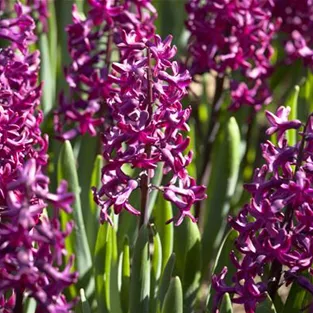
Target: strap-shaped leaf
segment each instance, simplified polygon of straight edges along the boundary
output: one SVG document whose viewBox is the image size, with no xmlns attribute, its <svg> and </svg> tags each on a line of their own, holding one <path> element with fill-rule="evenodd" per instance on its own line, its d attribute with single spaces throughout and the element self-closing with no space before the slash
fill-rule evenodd
<svg viewBox="0 0 313 313">
<path fill-rule="evenodd" d="M 160 237 L 153 226 L 152 225 L 153 243 L 153 250 L 151 266 L 151 275 L 150 296 L 150 309 L 149 313 L 155 313 L 157 309 L 157 302 L 158 292 L 160 280 L 162 263 L 162 247 Z"/>
<path fill-rule="evenodd" d="M 177 276 L 173 278 L 172 278 L 167 292 L 165 298 L 162 310 L 162 313 L 183 313 L 183 294 L 182 285 L 180 280 Z"/>
<path fill-rule="evenodd" d="M 162 245 L 162 273 L 173 251 L 174 237 L 174 227 L 173 223 L 167 224 L 165 223 L 173 217 L 172 206 L 170 202 L 165 200 L 162 195 L 159 195 L 156 208 L 153 213 L 154 218 L 157 232 L 159 234 Z"/>
<path fill-rule="evenodd" d="M 42 60 L 40 68 L 40 79 L 44 82 L 43 87 L 42 102 L 43 113 L 48 114 L 51 110 L 55 102 L 55 74 L 51 66 L 50 56 L 49 51 L 49 44 L 48 37 L 46 33 L 42 33 L 39 37 L 39 44 L 41 56 L 41 60 Z"/>
<path fill-rule="evenodd" d="M 154 186 L 158 186 L 161 184 L 163 176 L 163 164 L 161 163 L 159 163 L 155 171 L 154 177 L 152 178 L 151 183 Z M 155 206 L 156 201 L 159 190 L 155 189 L 151 191 L 149 195 L 149 200 L 148 207 L 147 209 L 149 213 L 149 217 L 150 217 Z"/>
<path fill-rule="evenodd" d="M 96 151 L 98 147 L 98 141 L 99 139 L 95 137 L 91 137 L 87 134 L 83 135 L 85 136 L 81 136 L 75 140 L 75 146 L 73 147 L 74 153 L 77 153 L 77 158 L 79 166 L 78 169 L 78 177 L 81 189 L 81 203 L 83 210 L 83 217 L 85 222 L 86 228 L 87 237 L 90 248 L 91 254 L 94 250 L 94 247 L 98 229 L 99 225 L 99 219 L 94 216 L 98 213 L 92 213 L 95 211 L 99 211 L 93 199 L 91 188 L 93 186 L 98 187 L 99 181 L 92 182 L 92 176 L 97 169 L 95 169 L 95 165 L 100 167 L 102 165 L 101 161 L 97 160 Z M 100 179 L 102 178 L 96 177 L 94 177 Z M 93 224 L 90 223 L 93 221 Z M 97 161 L 99 162 L 97 165 Z"/>
<path fill-rule="evenodd" d="M 111 312 L 118 313 L 122 313 L 118 283 L 118 255 L 117 240 L 117 236 L 115 228 L 110 226 L 111 230 L 111 239 L 112 249 L 111 264 L 110 285 L 110 298 Z"/>
<path fill-rule="evenodd" d="M 293 284 L 289 292 L 287 299 L 285 303 L 284 308 L 282 313 L 287 313 L 302 312 L 304 307 L 305 307 L 305 303 L 306 291 L 302 288 L 296 283 L 293 283 Z"/>
<path fill-rule="evenodd" d="M 166 294 L 171 280 L 173 275 L 174 265 L 175 265 L 176 257 L 174 253 L 173 253 L 169 259 L 162 274 L 159 291 L 159 297 L 158 295 L 159 301 L 159 306 L 158 304 L 159 309 L 162 308 L 164 300 Z"/>
<path fill-rule="evenodd" d="M 296 85 L 293 89 L 286 103 L 286 106 L 289 106 L 291 109 L 290 116 L 289 114 L 289 119 L 292 120 L 297 119 L 298 103 L 299 91 L 300 89 L 298 85 Z M 297 130 L 293 129 L 291 129 L 287 131 L 287 134 L 288 144 L 292 146 L 296 144 L 297 140 Z"/>
<path fill-rule="evenodd" d="M 26 313 L 35 313 L 37 304 L 36 302 L 37 301 L 32 298 L 28 298 L 26 301 Z"/>
<path fill-rule="evenodd" d="M 135 246 L 134 253 L 132 261 L 132 267 L 130 285 L 131 283 L 130 296 L 130 313 L 149 313 L 150 289 L 150 274 L 151 268 L 150 263 L 149 248 L 149 244 L 148 229 L 144 226 L 142 226 L 139 233 Z"/>
<path fill-rule="evenodd" d="M 177 257 L 175 269 L 175 273 L 181 278 L 183 287 L 184 299 L 184 306 L 187 311 L 191 313 L 194 309 L 194 304 L 197 292 L 200 286 L 201 270 L 201 238 L 198 226 L 189 219 L 185 219 L 183 223 L 178 227 L 175 228 L 174 250 Z"/>
<path fill-rule="evenodd" d="M 85 295 L 84 289 L 80 289 L 80 297 L 82 308 L 82 313 L 91 313 L 91 310 L 88 302 Z"/>
<path fill-rule="evenodd" d="M 112 229 L 110 225 L 106 224 L 99 228 L 96 243 L 94 255 L 94 268 L 95 272 L 96 292 L 96 296 L 98 307 L 98 313 L 106 313 L 110 312 L 110 282 L 111 268 L 112 248 L 112 244 L 111 235 Z"/>
<path fill-rule="evenodd" d="M 123 313 L 127 313 L 129 309 L 129 301 L 130 281 L 130 251 L 128 239 L 126 236 L 124 240 L 123 253 L 121 254 L 122 262 L 121 260 L 122 268 L 121 291 L 120 294 L 121 300 L 121 304 Z"/>
<path fill-rule="evenodd" d="M 77 171 L 75 165 L 76 163 L 71 145 L 69 141 L 65 141 L 61 150 L 59 158 L 58 169 L 58 180 L 59 182 L 63 179 L 68 182 L 68 190 L 74 194 L 75 199 L 73 205 L 73 212 L 72 214 L 75 225 L 74 229 L 71 235 L 71 242 L 74 242 L 74 247 L 72 247 L 71 251 L 75 251 L 76 258 L 75 259 L 76 263 L 76 267 L 79 273 L 81 278 L 88 273 L 92 266 L 92 262 L 89 248 L 86 233 L 82 212 L 80 197 L 80 187 L 78 181 Z"/>
<path fill-rule="evenodd" d="M 233 313 L 232 304 L 230 297 L 228 293 L 226 293 L 223 298 L 222 301 L 220 311 L 220 313 Z"/>
<path fill-rule="evenodd" d="M 277 313 L 275 308 L 274 304 L 268 294 L 267 295 L 266 299 L 257 306 L 256 313 Z M 295 312 L 297 311 L 293 311 L 291 312 Z"/>
<path fill-rule="evenodd" d="M 204 227 L 202 239 L 202 246 L 203 256 L 202 271 L 204 275 L 207 271 L 209 262 L 211 262 L 222 241 L 227 223 L 227 216 L 229 212 L 231 198 L 234 193 L 238 177 L 240 162 L 240 130 L 234 117 L 231 117 L 224 126 L 221 127 L 217 140 L 213 149 L 212 162 L 212 167 L 208 189 L 208 196 L 206 210 L 204 213 Z"/>
<path fill-rule="evenodd" d="M 213 268 L 212 274 L 219 274 L 225 266 L 228 268 L 228 271 L 226 279 L 226 283 L 230 284 L 232 283 L 231 279 L 236 270 L 230 259 L 230 252 L 234 249 L 234 245 L 235 241 L 238 236 L 238 232 L 234 230 L 230 230 L 227 234 L 224 239 L 217 254 L 215 262 Z M 209 312 L 213 311 L 212 310 L 212 305 L 214 293 L 214 288 L 213 290 L 210 285 L 207 301 L 207 307 Z"/>
<path fill-rule="evenodd" d="M 101 182 L 101 169 L 103 165 L 103 159 L 101 155 L 98 155 L 95 160 L 93 169 L 91 177 L 90 187 L 88 188 L 89 192 L 89 206 L 90 210 L 86 216 L 87 233 L 90 249 L 92 251 L 94 251 L 97 234 L 99 226 L 99 209 L 93 198 L 93 195 L 91 191 L 91 187 L 99 187 Z"/>
</svg>

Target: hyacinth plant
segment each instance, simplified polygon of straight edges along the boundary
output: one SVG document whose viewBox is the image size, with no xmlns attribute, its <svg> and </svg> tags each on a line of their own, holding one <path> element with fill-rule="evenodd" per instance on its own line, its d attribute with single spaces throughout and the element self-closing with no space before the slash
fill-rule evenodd
<svg viewBox="0 0 313 313">
<path fill-rule="evenodd" d="M 312 72 L 313 44 L 312 1 L 249 0 L 241 1 L 219 0 L 190 0 L 183 2 L 140 0 L 109 1 L 105 0 L 0 0 L 0 100 L 0 171 L 0 313 L 74 312 L 81 313 L 274 313 L 313 312 L 312 259 L 312 190 L 313 77 Z"/>
</svg>

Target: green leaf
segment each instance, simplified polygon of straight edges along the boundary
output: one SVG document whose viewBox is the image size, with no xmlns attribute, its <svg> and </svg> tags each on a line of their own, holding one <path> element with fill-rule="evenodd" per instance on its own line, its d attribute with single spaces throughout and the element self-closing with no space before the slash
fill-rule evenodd
<svg viewBox="0 0 313 313">
<path fill-rule="evenodd" d="M 86 224 L 86 230 L 87 234 L 88 242 L 90 246 L 90 251 L 93 252 L 96 237 L 99 225 L 99 219 L 95 216 L 98 212 L 97 206 L 93 200 L 93 194 L 92 196 L 91 186 L 99 187 L 98 186 L 100 183 L 101 178 L 98 177 L 100 169 L 95 167 L 99 167 L 103 164 L 100 160 L 96 161 L 97 153 L 97 146 L 99 138 L 94 137 L 90 137 L 89 133 L 79 137 L 79 143 L 77 139 L 75 141 L 77 148 L 78 159 L 78 176 L 80 184 L 81 190 L 81 199 L 83 211 L 83 217 Z M 93 175 L 95 175 L 94 179 L 100 179 L 97 181 L 91 181 Z"/>
<path fill-rule="evenodd" d="M 162 245 L 162 273 L 173 251 L 174 239 L 174 227 L 173 223 L 167 224 L 165 223 L 173 217 L 172 206 L 170 202 L 165 200 L 162 195 L 158 195 L 156 210 L 153 213 L 155 223 L 158 234 L 159 234 Z"/>
<path fill-rule="evenodd" d="M 75 257 L 76 266 L 81 278 L 88 273 L 92 266 L 92 262 L 88 244 L 82 212 L 80 198 L 80 187 L 78 183 L 78 179 L 76 167 L 75 165 L 76 163 L 71 145 L 69 141 L 65 141 L 61 150 L 59 158 L 58 167 L 58 180 L 59 182 L 64 179 L 68 182 L 68 190 L 74 194 L 75 201 L 72 206 L 73 210 L 72 216 L 75 223 L 75 226 L 70 238 L 71 243 L 74 243 L 74 247 L 71 246 L 70 253 L 75 251 L 76 259 Z"/>
<path fill-rule="evenodd" d="M 139 232 L 139 234 L 135 245 L 133 258 L 132 263 L 132 267 L 130 285 L 131 285 L 130 294 L 130 313 L 149 313 L 150 289 L 150 273 L 151 269 L 150 264 L 149 248 L 149 244 L 148 229 L 144 226 L 142 226 Z"/>
<path fill-rule="evenodd" d="M 84 10 L 84 0 L 77 0 L 75 1 L 79 12 L 83 12 Z"/>
<path fill-rule="evenodd" d="M 158 18 L 156 22 L 157 29 L 162 38 L 165 38 L 168 34 L 172 34 L 174 42 L 173 43 L 178 47 L 180 42 L 179 40 L 181 36 L 184 29 L 184 25 L 186 14 L 184 7 L 184 5 L 179 5 L 176 1 L 172 0 L 168 1 L 154 0 L 154 4 L 156 7 L 158 14 Z M 178 51 L 182 51 L 179 48 Z"/>
<path fill-rule="evenodd" d="M 47 35 L 48 34 L 42 33 L 39 38 L 39 42 L 41 57 L 40 78 L 43 82 L 42 106 L 45 116 L 50 112 L 54 105 L 55 99 L 55 73 L 51 66 L 50 56 L 49 51 L 49 43 Z"/>
<path fill-rule="evenodd" d="M 208 189 L 207 209 L 204 213 L 203 223 L 204 227 L 202 239 L 202 249 L 203 253 L 202 266 L 202 272 L 204 276 L 207 273 L 209 262 L 213 260 L 216 252 L 222 241 L 227 223 L 227 216 L 229 212 L 231 199 L 235 191 L 240 165 L 240 130 L 234 117 L 231 117 L 226 124 L 221 126 L 216 142 L 213 148 L 212 161 L 212 167 Z"/>
<path fill-rule="evenodd" d="M 82 306 L 82 312 L 85 313 L 91 313 L 91 310 L 88 302 L 85 295 L 84 289 L 80 289 L 80 298 Z"/>
<path fill-rule="evenodd" d="M 232 304 L 230 297 L 228 293 L 226 293 L 223 298 L 221 305 L 220 313 L 233 313 Z"/>
<path fill-rule="evenodd" d="M 189 313 L 193 312 L 194 305 L 197 293 L 200 286 L 201 270 L 201 238 L 197 223 L 192 222 L 190 219 L 185 219 L 181 225 L 175 228 L 174 250 L 177 257 L 175 273 L 181 278 L 183 286 L 184 298 L 184 309 Z"/>
<path fill-rule="evenodd" d="M 129 240 L 130 246 L 134 246 L 136 240 L 138 236 L 139 226 L 138 227 L 139 221 L 138 217 L 126 211 L 122 211 L 118 216 L 119 217 L 118 222 L 118 243 L 119 251 L 122 250 L 124 237 L 127 236 Z M 139 188 L 131 194 L 129 202 L 132 203 L 133 207 L 138 208 L 140 207 L 140 203 L 141 195 Z"/>
<path fill-rule="evenodd" d="M 313 73 L 309 70 L 308 69 L 306 80 L 304 85 L 301 89 L 301 92 L 302 90 L 305 101 L 305 107 L 307 108 L 305 116 L 307 116 L 307 114 L 313 111 L 313 100 L 312 102 L 313 96 Z M 301 104 L 301 106 L 299 106 L 299 109 L 303 109 Z M 301 118 L 302 120 L 302 115 Z"/>
<path fill-rule="evenodd" d="M 128 313 L 129 308 L 129 304 L 130 278 L 130 254 L 129 249 L 130 251 L 128 239 L 129 238 L 125 237 L 124 242 L 123 252 L 121 256 L 122 260 L 122 275 L 121 290 L 120 294 L 121 300 L 122 309 L 123 313 Z"/>
<path fill-rule="evenodd" d="M 276 310 L 274 305 L 271 299 L 268 294 L 267 295 L 266 299 L 257 306 L 256 313 L 276 313 Z M 291 311 L 295 313 L 297 311 Z"/>
<path fill-rule="evenodd" d="M 149 313 L 155 313 L 157 309 L 157 301 L 159 285 L 161 273 L 162 265 L 162 247 L 160 239 L 160 237 L 154 228 L 154 226 L 152 226 L 153 242 L 153 248 L 151 272 L 150 298 L 150 309 Z"/>
<path fill-rule="evenodd" d="M 169 259 L 162 274 L 160 285 L 158 298 L 159 300 L 159 308 L 162 308 L 165 296 L 167 292 L 173 273 L 176 257 L 174 253 L 173 253 Z"/>
<path fill-rule="evenodd" d="M 111 269 L 112 247 L 112 239 L 111 241 L 112 228 L 110 225 L 106 224 L 99 228 L 95 249 L 94 256 L 94 264 L 96 287 L 96 297 L 98 305 L 98 313 L 105 313 L 110 312 L 110 281 Z"/>
<path fill-rule="evenodd" d="M 212 273 L 213 274 L 219 274 L 225 266 L 228 268 L 228 272 L 225 280 L 227 284 L 231 284 L 232 283 L 231 278 L 235 272 L 236 270 L 230 259 L 230 253 L 234 248 L 235 241 L 238 236 L 238 232 L 234 230 L 230 230 L 227 234 L 224 239 L 217 254 L 213 268 Z M 207 300 L 207 305 L 209 313 L 210 312 L 212 311 L 212 305 L 214 293 L 214 289 L 211 289 L 211 285 L 209 288 L 209 292 Z"/>
<path fill-rule="evenodd" d="M 164 304 L 162 309 L 162 313 L 183 313 L 183 295 L 181 282 L 178 276 L 174 278 L 172 278 L 171 282 L 165 297 Z"/>
<path fill-rule="evenodd" d="M 304 305 L 306 293 L 307 292 L 296 283 L 293 283 L 289 292 L 287 299 L 285 303 L 284 308 L 282 313 L 289 313 L 302 312 L 303 309 L 305 305 Z"/>
<path fill-rule="evenodd" d="M 101 171 L 103 164 L 103 159 L 101 155 L 98 155 L 95 160 L 91 177 L 91 180 L 89 190 L 89 204 L 90 210 L 86 216 L 87 234 L 89 245 L 91 251 L 94 251 L 96 239 L 97 234 L 99 226 L 99 209 L 93 198 L 93 195 L 91 191 L 91 187 L 94 187 L 99 188 L 101 183 Z"/>
<path fill-rule="evenodd" d="M 151 180 L 151 184 L 154 186 L 158 186 L 161 184 L 163 176 L 163 164 L 161 163 L 159 163 L 155 171 L 155 175 L 154 176 Z M 150 217 L 154 207 L 157 198 L 158 192 L 158 190 L 154 189 L 153 189 L 151 193 L 149 195 L 149 201 L 147 209 L 149 213 L 149 217 Z"/>
<path fill-rule="evenodd" d="M 26 313 L 35 313 L 37 305 L 36 300 L 33 298 L 28 298 L 26 302 Z"/>
<path fill-rule="evenodd" d="M 56 22 L 57 27 L 58 47 L 59 50 L 56 49 L 56 46 L 53 46 L 51 51 L 55 54 L 52 57 L 56 58 L 56 54 L 60 57 L 58 59 L 59 65 L 58 63 L 57 82 L 57 91 L 64 90 L 68 89 L 68 85 L 65 79 L 63 68 L 70 64 L 70 58 L 68 50 L 67 37 L 67 33 L 64 29 L 70 24 L 72 24 L 72 7 L 75 1 L 71 0 L 56 0 L 55 3 L 55 14 L 57 18 L 57 24 Z"/>
<path fill-rule="evenodd" d="M 297 119 L 298 102 L 299 92 L 300 89 L 298 85 L 296 85 L 293 89 L 286 103 L 286 106 L 288 106 L 292 109 L 291 110 L 289 117 L 289 120 L 293 120 Z M 289 130 L 288 129 L 287 134 L 288 144 L 292 146 L 296 144 L 297 140 L 297 130 L 293 129 Z"/>
<path fill-rule="evenodd" d="M 57 37 L 57 23 L 56 18 L 55 1 L 49 1 L 48 3 L 49 17 L 49 21 L 48 19 L 49 25 L 48 24 L 49 29 L 48 31 L 49 45 L 50 59 L 51 67 L 53 70 L 54 76 L 54 78 L 57 70 L 56 67 L 57 65 L 56 50 L 58 38 Z"/>
<path fill-rule="evenodd" d="M 111 234 L 112 254 L 111 261 L 110 288 L 111 308 L 111 312 L 118 313 L 122 313 L 118 283 L 118 255 L 117 242 L 117 238 L 116 231 L 114 227 L 111 227 Z"/>
</svg>

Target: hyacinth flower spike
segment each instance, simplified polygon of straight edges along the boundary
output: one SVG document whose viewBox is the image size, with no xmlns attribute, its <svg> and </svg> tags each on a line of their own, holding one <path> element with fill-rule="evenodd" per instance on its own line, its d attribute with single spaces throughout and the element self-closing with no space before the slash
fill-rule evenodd
<svg viewBox="0 0 313 313">
<path fill-rule="evenodd" d="M 230 224 L 239 234 L 236 243 L 236 248 L 241 256 L 239 260 L 232 252 L 231 259 L 236 269 L 233 279 L 233 286 L 228 286 L 225 282 L 226 268 L 219 274 L 213 276 L 212 283 L 217 292 L 215 298 L 214 312 L 218 312 L 218 307 L 222 297 L 226 292 L 234 295 L 233 302 L 243 304 L 245 308 L 245 312 L 254 313 L 258 304 L 266 299 L 266 292 L 274 299 L 280 286 L 295 283 L 312 294 L 313 289 L 310 280 L 305 276 L 312 275 L 311 269 L 313 262 L 313 238 L 311 234 L 312 224 L 313 195 L 312 180 L 312 142 L 313 118 L 311 114 L 299 134 L 302 138 L 295 145 L 289 146 L 286 137 L 286 132 L 290 129 L 300 129 L 302 123 L 298 120 L 288 121 L 289 107 L 278 107 L 276 114 L 265 112 L 271 127 L 267 131 L 268 135 L 277 132 L 278 142 L 276 146 L 269 141 L 262 145 L 263 156 L 266 162 L 260 169 L 256 169 L 253 182 L 246 185 L 246 189 L 251 195 L 250 203 L 246 204 L 236 217 L 230 217 Z M 270 263 L 270 272 L 265 276 L 265 267 Z"/>
<path fill-rule="evenodd" d="M 149 199 L 149 194 L 153 188 L 163 193 L 165 199 L 172 202 L 177 208 L 180 213 L 173 219 L 176 225 L 180 224 L 185 216 L 195 220 L 190 211 L 193 204 L 205 198 L 205 186 L 196 186 L 194 179 L 188 175 L 186 167 L 191 163 L 192 153 L 182 154 L 189 144 L 189 139 L 182 136 L 181 131 L 189 131 L 187 121 L 190 115 L 190 108 L 183 109 L 180 101 L 186 93 L 186 88 L 190 80 L 188 72 L 181 70 L 177 63 L 171 60 L 176 52 L 176 48 L 171 46 L 171 36 L 163 41 L 157 34 L 150 40 L 142 39 L 134 30 L 129 33 L 123 32 L 122 41 L 119 45 L 122 57 L 122 63 L 112 63 L 112 73 L 108 78 L 113 81 L 114 89 L 108 103 L 113 119 L 113 124 L 105 130 L 102 137 L 103 147 L 103 156 L 106 164 L 102 170 L 102 185 L 99 190 L 93 189 L 94 199 L 101 209 L 100 221 L 110 221 L 109 214 L 111 206 L 117 215 L 124 209 L 136 215 L 141 214 L 141 223 L 148 223 L 149 214 L 146 209 Z M 159 163 L 163 164 L 163 172 L 168 182 L 165 186 L 152 186 L 151 180 Z M 141 210 L 134 208 L 129 200 L 130 196 L 136 189 L 141 189 Z M 138 174 L 134 177 L 128 175 L 122 170 L 126 165 L 138 170 Z"/>
</svg>

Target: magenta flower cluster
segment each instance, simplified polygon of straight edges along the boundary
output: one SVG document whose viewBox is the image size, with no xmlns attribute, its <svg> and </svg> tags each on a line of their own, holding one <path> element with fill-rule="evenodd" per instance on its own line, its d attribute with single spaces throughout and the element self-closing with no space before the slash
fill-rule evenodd
<svg viewBox="0 0 313 313">
<path fill-rule="evenodd" d="M 236 270 L 232 286 L 227 286 L 224 280 L 227 272 L 225 267 L 221 274 L 213 276 L 213 285 L 217 292 L 215 302 L 215 310 L 223 294 L 227 292 L 234 295 L 233 302 L 243 304 L 247 313 L 255 312 L 257 304 L 266 299 L 266 292 L 273 296 L 281 284 L 288 285 L 293 282 L 297 284 L 312 294 L 313 286 L 308 277 L 312 276 L 313 252 L 312 220 L 313 214 L 313 162 L 312 158 L 313 146 L 313 119 L 311 115 L 302 131 L 297 135 L 302 138 L 294 145 L 289 145 L 286 135 L 289 129 L 298 129 L 302 126 L 299 120 L 287 120 L 290 112 L 290 107 L 280 107 L 275 114 L 266 111 L 266 116 L 270 124 L 267 135 L 277 133 L 277 145 L 269 141 L 262 144 L 262 151 L 266 164 L 256 169 L 253 181 L 244 187 L 251 195 L 250 203 L 246 204 L 236 217 L 230 219 L 230 224 L 239 234 L 235 245 L 242 257 L 238 259 L 232 251 L 231 258 Z M 266 274 L 266 267 L 271 264 L 270 274 Z"/>
<path fill-rule="evenodd" d="M 189 52 L 191 56 L 190 68 L 192 75 L 201 74 L 210 70 L 215 70 L 220 76 L 226 76 L 230 73 L 235 71 L 240 73 L 236 79 L 232 79 L 230 88 L 232 98 L 231 109 L 238 109 L 241 105 L 245 104 L 253 106 L 258 109 L 264 104 L 269 103 L 271 99 L 269 89 L 265 82 L 265 78 L 269 76 L 271 68 L 270 59 L 273 53 L 272 40 L 280 24 L 272 21 L 271 6 L 268 0 L 257 1 L 253 0 L 241 1 L 224 1 L 216 0 L 210 1 L 190 0 L 187 5 L 188 19 L 186 23 L 187 27 L 191 34 L 189 45 Z"/>
<path fill-rule="evenodd" d="M 312 0 L 297 1 L 287 0 L 288 1 L 280 0 L 276 0 L 273 12 L 273 16 L 276 18 L 280 18 L 282 22 L 280 30 L 281 32 L 282 42 L 284 46 L 287 57 L 287 61 L 290 62 L 299 59 L 303 60 L 307 65 L 312 66 L 313 64 L 313 38 L 312 34 L 313 26 L 313 4 Z"/>
<path fill-rule="evenodd" d="M 158 35 L 154 35 L 150 40 L 143 38 L 134 31 L 129 33 L 123 32 L 119 47 L 122 57 L 122 63 L 112 63 L 112 73 L 108 76 L 114 87 L 112 94 L 107 103 L 111 112 L 113 123 L 105 131 L 103 135 L 103 154 L 106 164 L 102 170 L 102 186 L 97 192 L 94 188 L 94 196 L 96 201 L 101 208 L 101 222 L 110 221 L 109 212 L 111 206 L 117 215 L 124 209 L 136 215 L 141 214 L 130 204 L 130 195 L 137 189 L 142 188 L 143 176 L 147 175 L 151 180 L 154 176 L 157 165 L 162 164 L 164 173 L 168 183 L 163 186 L 148 185 L 149 192 L 154 189 L 160 190 L 166 200 L 170 201 L 178 208 L 179 213 L 174 219 L 178 226 L 186 216 L 195 221 L 190 211 L 192 205 L 205 197 L 205 187 L 196 185 L 195 180 L 189 176 L 186 168 L 192 160 L 192 153 L 183 154 L 184 150 L 188 148 L 189 138 L 185 138 L 180 132 L 189 130 L 187 123 L 190 113 L 190 108 L 183 109 L 180 101 L 186 93 L 186 88 L 190 82 L 189 72 L 181 70 L 177 62 L 172 60 L 176 52 L 176 47 L 172 47 L 170 35 L 163 42 Z M 127 167 L 133 169 L 133 175 L 129 176 L 125 171 Z"/>
<path fill-rule="evenodd" d="M 274 51 L 273 46 L 275 42 L 284 46 L 286 55 L 282 61 L 288 63 L 301 58 L 306 64 L 312 65 L 313 55 L 313 4 L 311 0 L 298 1 L 270 0 L 257 1 L 253 0 L 237 1 L 221 0 L 206 1 L 190 0 L 186 6 L 188 14 L 187 28 L 190 32 L 189 45 L 189 53 L 190 57 L 187 64 L 191 71 L 192 75 L 201 74 L 212 70 L 221 76 L 230 77 L 231 109 L 237 109 L 244 105 L 252 106 L 257 110 L 271 101 L 271 93 L 265 80 L 273 73 L 273 66 L 271 60 Z"/>
<path fill-rule="evenodd" d="M 73 225 L 69 223 L 64 232 L 61 228 L 58 216 L 60 208 L 70 213 L 73 196 L 66 191 L 66 183 L 62 182 L 56 194 L 49 192 L 49 178 L 43 173 L 49 159 L 47 155 L 48 141 L 47 136 L 42 136 L 40 126 L 42 119 L 42 112 L 38 110 L 41 93 L 41 86 L 37 84 L 39 67 L 39 55 L 37 51 L 30 53 L 27 47 L 35 38 L 34 34 L 35 22 L 23 10 L 20 4 L 15 4 L 16 18 L 1 20 L 0 38 L 9 40 L 12 45 L 0 51 L 0 102 L 0 222 L 0 304 L 5 312 L 22 312 L 22 303 L 27 296 L 35 299 L 37 303 L 36 313 L 45 312 L 53 313 L 68 312 L 73 304 L 67 302 L 62 291 L 77 280 L 77 273 L 71 273 L 72 256 L 66 267 L 61 271 L 64 266 L 63 261 L 66 254 L 64 240 L 70 232 Z M 46 209 L 49 204 L 54 209 L 50 219 L 45 209 Z"/>
<path fill-rule="evenodd" d="M 120 58 L 120 52 L 117 45 L 121 42 L 122 30 L 127 31 L 135 30 L 141 38 L 150 38 L 154 33 L 154 27 L 153 22 L 156 17 L 156 10 L 148 0 L 141 1 L 137 0 L 127 0 L 119 4 L 113 4 L 109 1 L 103 0 L 89 0 L 90 9 L 86 18 L 82 17 L 74 5 L 73 10 L 73 23 L 67 27 L 69 53 L 72 59 L 71 65 L 65 72 L 70 89 L 70 93 L 68 97 L 62 93 L 60 97 L 60 106 L 55 115 L 55 130 L 60 139 L 70 139 L 86 133 L 95 136 L 98 130 L 102 131 L 104 123 L 110 123 L 111 113 L 106 100 L 111 93 L 112 83 L 108 78 L 111 63 L 114 58 L 117 62 Z"/>
<path fill-rule="evenodd" d="M 48 8 L 48 0 L 27 0 L 24 2 L 19 4 L 24 16 L 29 16 L 35 21 L 36 25 L 36 29 L 34 31 L 38 32 L 37 33 L 37 34 L 41 32 L 42 31 L 47 32 L 48 30 L 48 19 L 49 15 Z M 0 11 L 1 13 L 5 12 L 8 15 L 13 15 L 14 13 L 14 9 L 12 13 L 12 5 L 13 1 L 9 0 L 0 0 Z M 39 26 L 40 23 L 40 28 Z"/>
<path fill-rule="evenodd" d="M 49 19 L 48 2 L 50 0 L 26 0 L 24 5 L 23 6 L 23 11 L 25 14 L 29 14 L 33 18 L 37 25 L 36 28 L 37 35 L 38 33 L 38 29 L 40 33 L 41 31 L 45 32 L 48 32 L 48 17 Z M 39 29 L 39 25 L 40 23 L 40 27 Z"/>
</svg>

